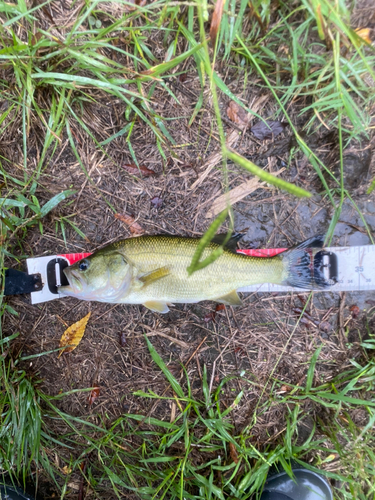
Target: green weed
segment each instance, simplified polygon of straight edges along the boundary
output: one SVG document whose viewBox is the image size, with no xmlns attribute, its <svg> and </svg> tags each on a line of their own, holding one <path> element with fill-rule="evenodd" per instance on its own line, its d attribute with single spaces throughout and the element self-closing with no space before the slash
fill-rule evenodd
<svg viewBox="0 0 375 500">
<path fill-rule="evenodd" d="M 54 401 L 68 395 L 64 394 L 54 398 L 36 392 L 48 409 L 44 412 L 45 426 L 49 418 L 58 419 L 67 431 L 58 438 L 68 452 L 62 459 L 69 471 L 68 476 L 82 469 L 82 463 L 86 464 L 84 478 L 98 494 L 110 485 L 119 499 L 127 491 L 135 492 L 143 499 L 163 498 L 174 499 L 192 498 L 199 499 L 248 498 L 261 492 L 270 467 L 275 466 L 291 474 L 291 464 L 296 462 L 337 482 L 337 498 L 368 498 L 367 494 L 373 491 L 373 448 L 374 436 L 372 430 L 375 403 L 370 392 L 375 380 L 375 365 L 371 356 L 363 366 L 358 364 L 326 384 L 315 386 L 314 373 L 319 362 L 321 348 L 317 349 L 311 360 L 304 386 L 289 387 L 287 395 L 278 395 L 282 381 L 275 381 L 274 387 L 257 411 L 259 417 L 271 407 L 277 405 L 286 409 L 285 430 L 272 445 L 259 446 L 252 443 L 252 428 L 245 428 L 241 433 L 236 432 L 230 415 L 240 408 L 245 388 L 236 395 L 229 406 L 222 404 L 221 395 L 225 386 L 233 377 L 224 378 L 214 390 L 210 390 L 205 367 L 202 382 L 202 399 L 193 398 L 187 376 L 183 388 L 146 337 L 151 356 L 160 369 L 170 387 L 169 394 L 159 395 L 151 391 L 134 393 L 139 397 L 152 399 L 157 402 L 168 401 L 178 410 L 172 422 L 138 414 L 126 414 L 113 422 L 103 421 L 101 425 L 92 424 L 88 420 L 73 417 L 59 410 Z M 301 441 L 298 428 L 307 417 L 304 401 L 309 401 L 310 411 L 324 416 L 318 418 L 308 437 Z M 367 414 L 367 423 L 362 429 L 352 421 L 351 411 L 362 407 Z M 48 450 L 48 437 L 42 432 L 45 444 Z M 64 481 L 63 492 L 69 481 L 68 477 Z M 246 383 L 246 374 L 238 376 Z M 54 471 L 55 475 L 62 477 L 61 471 Z M 336 467 L 330 470 L 333 461 Z M 356 455 L 360 460 L 352 460 Z"/>
</svg>

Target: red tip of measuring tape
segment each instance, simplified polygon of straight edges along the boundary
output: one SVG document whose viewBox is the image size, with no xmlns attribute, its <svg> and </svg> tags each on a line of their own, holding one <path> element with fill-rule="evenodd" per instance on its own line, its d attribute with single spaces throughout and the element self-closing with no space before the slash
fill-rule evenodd
<svg viewBox="0 0 375 500">
<path fill-rule="evenodd" d="M 61 254 L 57 256 L 59 257 L 63 257 L 67 259 L 70 265 L 71 265 L 78 261 L 91 255 L 91 253 L 73 253 L 71 254 Z"/>
<path fill-rule="evenodd" d="M 287 250 L 287 248 L 279 248 L 275 249 L 240 249 L 236 252 L 252 257 L 263 257 L 267 258 L 273 257 Z M 76 262 L 91 255 L 91 253 L 74 253 L 70 254 L 61 254 L 57 257 L 63 257 L 68 260 L 70 265 L 72 265 Z"/>
<path fill-rule="evenodd" d="M 287 248 L 278 248 L 276 249 L 243 249 L 237 250 L 237 253 L 239 253 L 243 254 L 247 256 L 256 257 L 273 257 L 287 250 Z"/>
</svg>

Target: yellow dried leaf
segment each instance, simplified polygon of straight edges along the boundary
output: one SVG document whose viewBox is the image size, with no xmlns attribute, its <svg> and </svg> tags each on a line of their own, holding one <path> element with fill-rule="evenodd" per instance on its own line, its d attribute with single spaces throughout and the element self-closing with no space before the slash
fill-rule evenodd
<svg viewBox="0 0 375 500">
<path fill-rule="evenodd" d="M 85 332 L 86 326 L 90 317 L 91 311 L 83 318 L 66 329 L 62 336 L 60 340 L 60 348 L 67 346 L 66 348 L 61 350 L 58 357 L 60 357 L 62 353 L 68 353 L 72 351 L 77 347 L 81 340 Z"/>
<path fill-rule="evenodd" d="M 330 454 L 330 455 L 326 457 L 323 461 L 323 463 L 327 463 L 332 461 L 338 458 L 339 455 L 337 454 Z"/>
<path fill-rule="evenodd" d="M 370 37 L 370 32 L 372 31 L 368 28 L 357 28 L 355 31 L 358 36 L 367 43 L 371 45 L 372 41 Z"/>
</svg>

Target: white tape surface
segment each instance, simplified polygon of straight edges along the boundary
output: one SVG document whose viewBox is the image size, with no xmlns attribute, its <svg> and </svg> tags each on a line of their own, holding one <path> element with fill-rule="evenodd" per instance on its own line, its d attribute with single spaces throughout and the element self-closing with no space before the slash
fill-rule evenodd
<svg viewBox="0 0 375 500">
<path fill-rule="evenodd" d="M 338 263 L 338 279 L 337 283 L 323 290 L 328 291 L 337 292 L 342 291 L 375 290 L 375 245 L 364 245 L 366 246 L 342 247 L 334 247 L 324 248 L 325 251 L 334 253 L 337 257 Z M 237 290 L 241 292 L 253 292 L 310 291 L 305 289 L 291 287 L 271 284 L 264 284 L 248 286 Z"/>
<path fill-rule="evenodd" d="M 366 246 L 344 247 L 336 247 L 324 248 L 325 252 L 331 252 L 335 254 L 337 258 L 338 278 L 337 283 L 322 290 L 335 292 L 346 291 L 366 291 L 375 290 L 375 245 L 364 245 Z M 27 259 L 28 270 L 29 274 L 40 273 L 44 284 L 43 290 L 31 293 L 31 303 L 35 304 L 52 300 L 61 297 L 59 295 L 51 293 L 48 286 L 47 279 L 47 271 L 46 267 L 49 262 L 58 258 L 65 258 L 69 264 L 69 261 L 66 256 L 61 255 Z M 306 289 L 264 283 L 264 284 L 253 285 L 237 289 L 240 292 L 294 292 L 311 291 Z M 88 254 L 79 254 L 79 257 L 83 256 Z"/>
</svg>

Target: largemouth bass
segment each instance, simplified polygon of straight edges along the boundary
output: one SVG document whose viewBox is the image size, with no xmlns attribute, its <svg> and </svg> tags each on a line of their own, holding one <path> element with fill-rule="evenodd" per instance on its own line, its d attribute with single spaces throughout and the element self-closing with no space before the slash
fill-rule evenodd
<svg viewBox="0 0 375 500">
<path fill-rule="evenodd" d="M 168 312 L 168 304 L 179 303 L 194 303 L 205 300 L 211 300 L 230 305 L 241 305 L 241 301 L 237 294 L 236 289 L 249 285 L 267 283 L 280 284 L 312 289 L 324 288 L 324 277 L 314 267 L 314 254 L 323 244 L 323 236 L 311 238 L 295 247 L 271 258 L 260 258 L 244 256 L 225 248 L 221 256 L 211 264 L 189 276 L 187 271 L 200 239 L 170 236 L 141 236 L 115 242 L 63 270 L 70 285 L 59 287 L 59 293 L 85 300 L 111 303 L 142 304 L 153 311 L 164 313 Z M 201 259 L 207 258 L 220 245 L 212 242 L 205 248 Z"/>
</svg>

